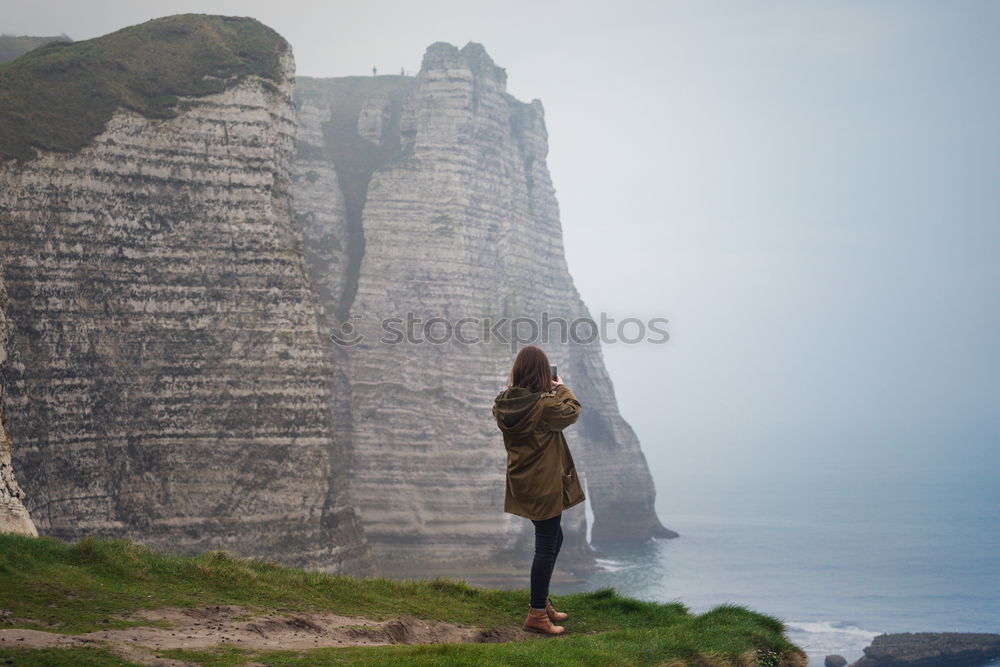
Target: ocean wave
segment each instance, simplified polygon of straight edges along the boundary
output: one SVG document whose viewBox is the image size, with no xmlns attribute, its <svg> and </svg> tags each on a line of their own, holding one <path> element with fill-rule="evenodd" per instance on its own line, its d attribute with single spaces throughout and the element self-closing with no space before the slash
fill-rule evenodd
<svg viewBox="0 0 1000 667">
<path fill-rule="evenodd" d="M 616 572 L 628 569 L 633 566 L 633 565 L 626 562 L 612 559 L 600 558 L 595 558 L 595 562 L 598 568 L 603 571 Z"/>
<path fill-rule="evenodd" d="M 881 632 L 867 630 L 846 622 L 828 621 L 786 621 L 788 638 L 806 652 L 810 667 L 824 664 L 825 655 L 836 654 L 842 655 L 850 663 L 862 657 L 864 648 Z"/>
<path fill-rule="evenodd" d="M 882 633 L 878 631 L 865 630 L 856 626 L 841 622 L 831 621 L 787 621 L 785 624 L 789 630 L 813 634 L 833 634 L 850 636 L 870 640 Z"/>
</svg>

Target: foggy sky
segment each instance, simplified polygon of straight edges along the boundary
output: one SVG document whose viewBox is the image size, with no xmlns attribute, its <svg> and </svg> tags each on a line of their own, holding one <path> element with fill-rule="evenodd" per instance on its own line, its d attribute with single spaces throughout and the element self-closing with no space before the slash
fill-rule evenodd
<svg viewBox="0 0 1000 667">
<path fill-rule="evenodd" d="M 16 34 L 66 34 L 79 41 L 166 14 L 193 12 L 255 16 L 292 42 L 300 75 L 327 76 L 418 71 L 424 49 L 434 41 L 480 42 L 508 75 L 508 90 L 521 100 L 542 99 L 550 141 L 549 165 L 558 196 L 570 270 L 593 315 L 670 318 L 667 345 L 606 345 L 604 353 L 623 415 L 635 427 L 657 480 L 664 524 L 681 492 L 711 479 L 724 483 L 787 479 L 806 485 L 811 475 L 834 475 L 849 484 L 876 469 L 920 477 L 997 472 L 1000 393 L 1000 251 L 1000 114 L 996 68 L 1000 60 L 1000 4 L 986 1 L 691 2 L 329 2 L 162 2 L 137 8 L 130 3 L 6 2 L 0 32 Z"/>
</svg>

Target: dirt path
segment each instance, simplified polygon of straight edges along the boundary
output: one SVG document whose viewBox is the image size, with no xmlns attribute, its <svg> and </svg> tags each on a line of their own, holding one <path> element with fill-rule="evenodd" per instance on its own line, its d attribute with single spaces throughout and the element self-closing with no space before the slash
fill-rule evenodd
<svg viewBox="0 0 1000 667">
<path fill-rule="evenodd" d="M 261 615 L 236 606 L 211 606 L 202 608 L 164 608 L 142 611 L 131 619 L 167 623 L 170 627 L 138 626 L 125 629 L 105 630 L 73 635 L 15 628 L 0 630 L 0 648 L 37 648 L 105 645 L 123 657 L 142 664 L 173 667 L 190 663 L 158 657 L 158 651 L 173 649 L 203 650 L 224 645 L 251 650 L 297 650 L 326 647 L 437 643 L 494 642 L 540 639 L 539 635 L 525 632 L 515 625 L 508 629 L 489 631 L 442 622 L 436 622 L 405 616 L 383 621 L 324 613 L 303 613 L 291 615 L 269 614 Z"/>
</svg>

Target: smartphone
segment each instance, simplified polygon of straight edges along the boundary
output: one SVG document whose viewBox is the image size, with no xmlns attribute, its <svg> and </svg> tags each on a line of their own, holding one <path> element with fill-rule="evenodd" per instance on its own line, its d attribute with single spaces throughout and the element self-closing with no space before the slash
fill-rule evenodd
<svg viewBox="0 0 1000 667">
<path fill-rule="evenodd" d="M 558 377 L 557 370 L 557 365 L 550 365 L 552 377 L 553 381 L 554 380 Z"/>
</svg>

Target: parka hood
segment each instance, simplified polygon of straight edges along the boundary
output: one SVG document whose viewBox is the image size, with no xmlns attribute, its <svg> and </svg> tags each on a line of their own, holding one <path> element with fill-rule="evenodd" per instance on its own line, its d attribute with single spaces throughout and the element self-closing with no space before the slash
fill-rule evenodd
<svg viewBox="0 0 1000 667">
<path fill-rule="evenodd" d="M 528 388 L 518 387 L 510 387 L 502 391 L 495 399 L 495 403 L 492 411 L 498 426 L 502 432 L 514 434 L 530 432 L 536 425 L 541 414 L 539 399 L 543 396 L 543 392 L 531 392 Z"/>
</svg>

